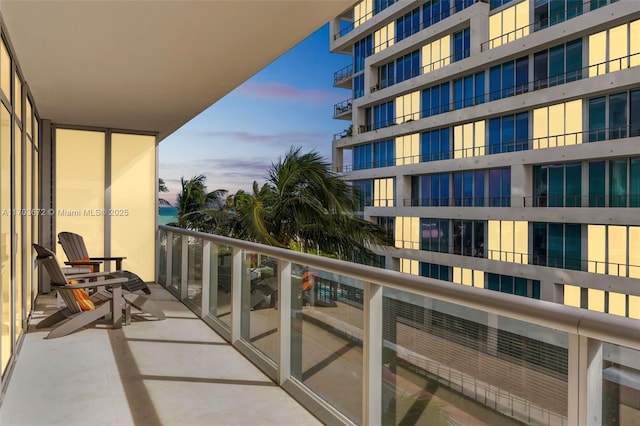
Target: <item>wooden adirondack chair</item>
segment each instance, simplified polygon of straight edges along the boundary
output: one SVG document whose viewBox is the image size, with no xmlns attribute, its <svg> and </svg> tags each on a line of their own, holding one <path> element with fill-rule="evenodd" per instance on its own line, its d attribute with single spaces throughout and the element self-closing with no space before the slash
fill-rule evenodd
<svg viewBox="0 0 640 426">
<path fill-rule="evenodd" d="M 37 244 L 32 244 L 38 255 L 36 260 L 47 269 L 52 283 L 56 287 L 66 306 L 52 314 L 38 323 L 37 328 L 47 328 L 64 321 L 48 334 L 47 338 L 62 337 L 111 314 L 113 327 L 119 329 L 122 325 L 122 313 L 125 312 L 125 324 L 131 323 L 130 305 L 161 320 L 166 318 L 165 314 L 151 301 L 144 297 L 122 290 L 122 286 L 126 282 L 126 278 L 108 278 L 108 274 L 103 272 L 78 274 L 66 276 L 57 261 L 53 252 Z M 91 289 L 95 291 L 89 296 L 82 292 L 86 289 Z"/>
<path fill-rule="evenodd" d="M 127 282 L 123 284 L 123 288 L 131 292 L 141 290 L 148 294 L 152 293 L 148 286 L 139 276 L 132 272 L 122 270 L 122 261 L 127 257 L 90 257 L 87 250 L 82 236 L 69 232 L 59 232 L 58 239 L 66 255 L 68 260 L 65 264 L 78 267 L 85 266 L 91 267 L 94 272 L 99 272 L 101 264 L 106 261 L 114 261 L 116 270 L 109 273 L 109 278 L 126 278 Z"/>
</svg>

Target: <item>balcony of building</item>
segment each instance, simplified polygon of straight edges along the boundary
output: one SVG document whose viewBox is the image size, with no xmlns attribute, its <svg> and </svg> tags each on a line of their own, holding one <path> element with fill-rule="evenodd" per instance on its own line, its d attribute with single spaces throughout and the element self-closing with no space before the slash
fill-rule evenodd
<svg viewBox="0 0 640 426">
<path fill-rule="evenodd" d="M 32 325 L 53 305 L 49 296 L 40 295 L 2 406 L 3 424 L 87 424 L 87 415 L 115 420 L 108 424 L 206 424 L 212 421 L 237 424 L 283 424 L 295 417 L 297 424 L 312 424 L 318 420 L 328 424 L 383 424 L 453 422 L 460 424 L 510 424 L 567 425 L 634 424 L 640 417 L 640 348 L 637 320 L 473 288 L 212 235 L 161 226 L 157 233 L 157 283 L 152 294 L 168 315 L 167 321 L 148 321 L 142 318 L 121 329 L 90 327 L 58 340 L 46 340 Z M 31 409 L 33 401 L 38 401 L 38 410 Z"/>
<path fill-rule="evenodd" d="M 333 118 L 335 119 L 352 120 L 352 99 L 348 99 L 334 105 L 334 111 Z"/>
<path fill-rule="evenodd" d="M 351 89 L 352 84 L 353 70 L 353 65 L 349 64 L 334 73 L 334 77 L 333 86 L 339 88 Z"/>
</svg>

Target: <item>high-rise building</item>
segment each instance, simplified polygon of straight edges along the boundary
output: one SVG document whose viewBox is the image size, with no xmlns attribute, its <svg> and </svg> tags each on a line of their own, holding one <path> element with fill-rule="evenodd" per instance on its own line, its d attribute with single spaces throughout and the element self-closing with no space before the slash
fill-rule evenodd
<svg viewBox="0 0 640 426">
<path fill-rule="evenodd" d="M 640 2 L 628 0 L 454 0 L 404 1 L 364 0 L 331 22 L 331 52 L 352 55 L 352 64 L 335 73 L 334 86 L 352 89 L 352 98 L 335 106 L 334 117 L 353 123 L 346 131 L 333 137 L 333 165 L 360 191 L 364 216 L 385 226 L 395 234 L 395 250 L 386 250 L 386 268 L 463 285 L 551 301 L 632 318 L 640 318 L 640 73 Z"/>
</svg>

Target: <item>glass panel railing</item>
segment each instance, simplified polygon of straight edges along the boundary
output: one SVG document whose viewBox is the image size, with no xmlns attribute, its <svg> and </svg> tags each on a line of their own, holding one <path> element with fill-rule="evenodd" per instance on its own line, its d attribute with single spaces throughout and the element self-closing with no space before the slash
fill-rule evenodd
<svg viewBox="0 0 640 426">
<path fill-rule="evenodd" d="M 229 330 L 231 326 L 231 311 L 232 289 L 232 247 L 216 244 L 211 248 L 209 294 L 209 313 L 212 317 L 216 318 Z"/>
<path fill-rule="evenodd" d="M 602 397 L 602 425 L 635 425 L 640 424 L 640 351 L 616 345 L 591 341 L 591 353 L 602 357 L 602 387 L 601 391 Z M 598 389 L 597 385 L 590 388 L 591 390 Z M 599 396 L 599 392 L 595 392 L 595 397 Z"/>
<path fill-rule="evenodd" d="M 166 275 L 167 253 L 167 232 L 161 229 L 158 232 L 158 248 L 159 252 L 158 259 L 158 280 L 160 285 L 166 286 L 167 279 Z"/>
<path fill-rule="evenodd" d="M 354 422 L 361 423 L 362 413 L 363 358 L 362 348 L 363 324 L 363 284 L 358 280 L 293 263 L 292 267 L 291 300 L 291 374 L 305 385 Z"/>
<path fill-rule="evenodd" d="M 202 239 L 193 237 L 188 237 L 187 260 L 187 285 L 186 299 L 199 310 L 202 303 L 202 281 L 203 247 Z"/>
<path fill-rule="evenodd" d="M 272 360 L 277 362 L 279 353 L 279 313 L 277 309 L 278 279 L 278 260 L 255 252 L 244 252 L 244 271 L 242 285 L 242 294 L 241 337 Z"/>
<path fill-rule="evenodd" d="M 182 241 L 183 237 L 174 233 L 173 238 L 172 244 L 171 275 L 168 287 L 178 293 L 181 283 L 182 277 Z"/>
<path fill-rule="evenodd" d="M 383 294 L 383 340 L 382 403 L 384 424 L 472 424 L 511 425 L 516 420 L 527 424 L 556 425 L 567 424 L 568 360 L 568 337 L 565 333 L 458 305 L 385 288 Z"/>
</svg>

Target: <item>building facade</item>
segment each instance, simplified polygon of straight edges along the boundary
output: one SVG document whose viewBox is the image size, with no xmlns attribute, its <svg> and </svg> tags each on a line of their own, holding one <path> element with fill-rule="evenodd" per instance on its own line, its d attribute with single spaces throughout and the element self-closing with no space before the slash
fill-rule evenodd
<svg viewBox="0 0 640 426">
<path fill-rule="evenodd" d="M 331 51 L 352 56 L 352 63 L 334 75 L 334 86 L 352 89 L 352 98 L 335 106 L 334 117 L 352 122 L 348 129 L 333 138 L 333 164 L 361 193 L 362 215 L 386 227 L 395 234 L 395 249 L 384 250 L 387 268 L 470 286 L 640 319 L 640 67 L 640 2 L 629 0 L 495 0 L 363 1 L 331 22 Z"/>
</svg>

